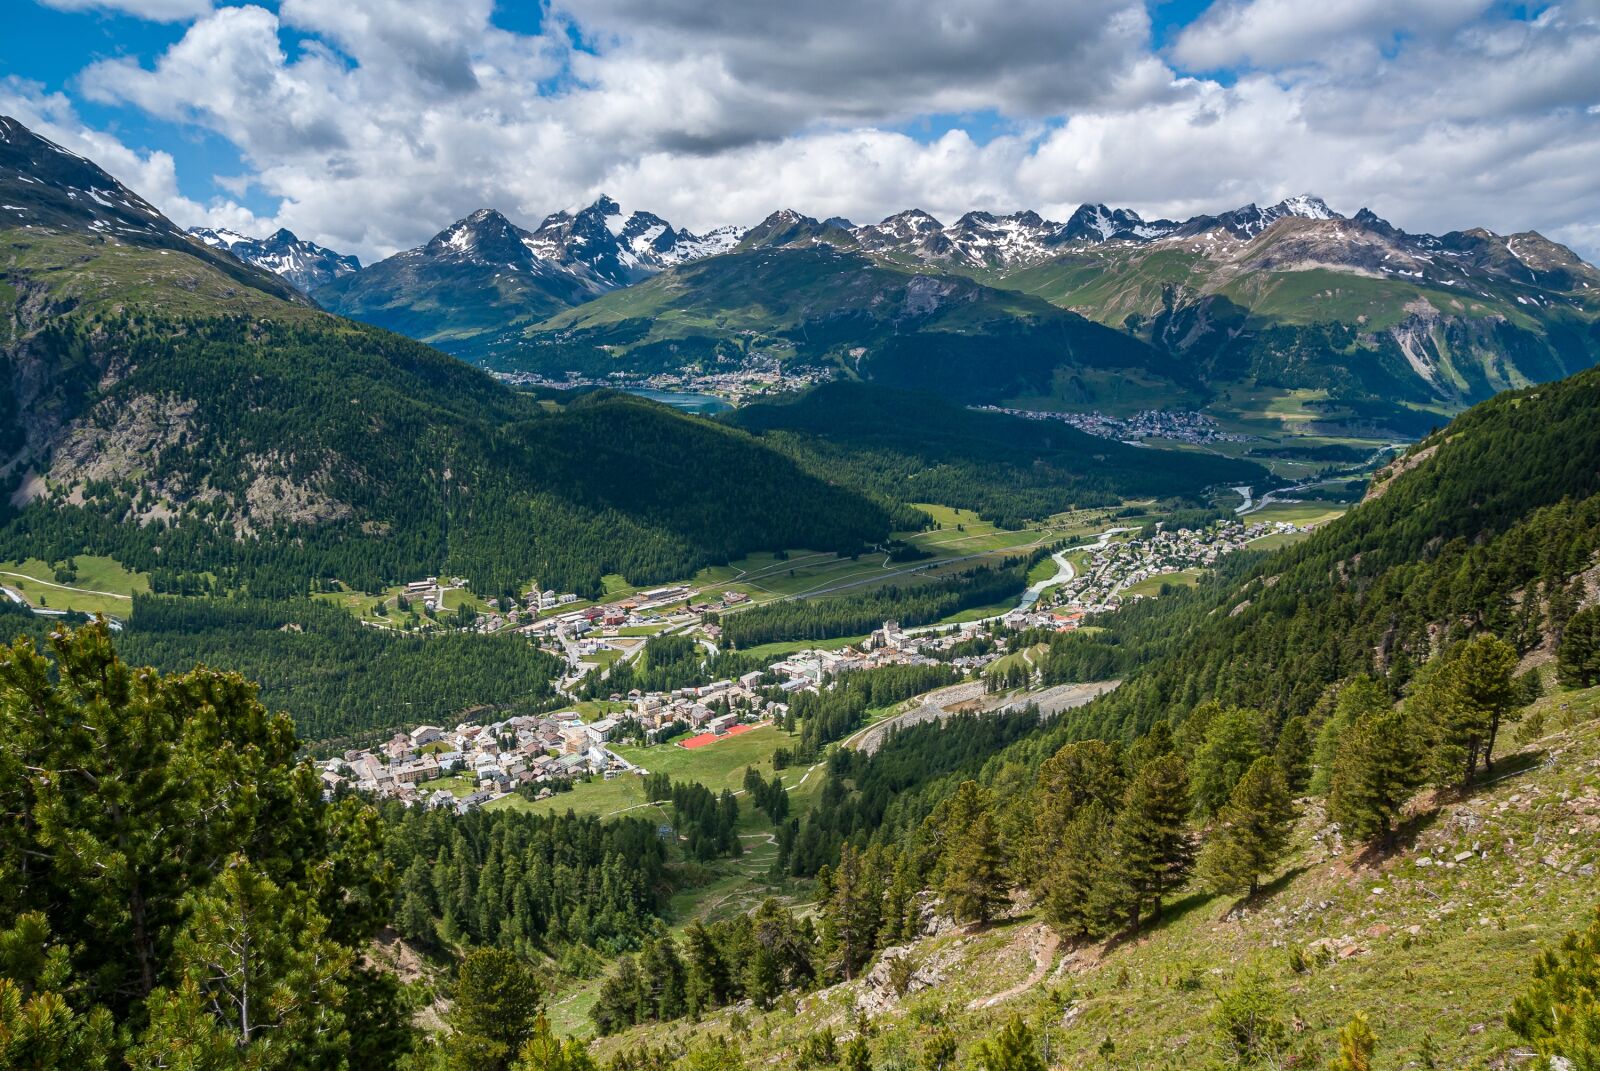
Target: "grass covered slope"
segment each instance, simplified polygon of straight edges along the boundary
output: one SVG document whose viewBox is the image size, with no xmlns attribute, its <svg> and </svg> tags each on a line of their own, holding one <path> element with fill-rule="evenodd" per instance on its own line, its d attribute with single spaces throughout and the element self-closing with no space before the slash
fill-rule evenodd
<svg viewBox="0 0 1600 1071">
<path fill-rule="evenodd" d="M 820 247 L 751 250 L 692 262 L 563 313 L 497 344 L 491 365 L 557 373 L 572 370 L 598 375 L 611 370 L 645 372 L 735 359 L 752 352 L 822 364 L 837 363 L 868 379 L 971 400 L 993 400 L 1047 387 L 1058 367 L 1068 366 L 1100 377 L 1127 368 L 1170 384 L 1184 378 L 1184 369 L 1141 342 L 1031 297 L 988 287 L 965 277 L 914 272 L 878 263 L 858 254 Z"/>
<path fill-rule="evenodd" d="M 537 321 L 594 296 L 576 277 L 554 270 L 538 275 L 499 270 L 494 266 L 472 263 L 449 263 L 419 256 L 414 252 L 398 254 L 319 287 L 313 297 L 332 312 L 406 335 L 464 356 L 474 356 L 482 338 Z"/>
<path fill-rule="evenodd" d="M 927 394 L 854 382 L 837 381 L 821 385 L 797 397 L 743 406 L 723 419 L 805 457 L 818 457 L 824 470 L 848 475 L 855 482 L 885 494 L 911 494 L 916 500 L 940 502 L 967 509 L 1009 527 L 1071 509 L 1114 504 L 1126 498 L 1192 496 L 1218 484 L 1260 484 L 1268 474 L 1254 463 L 1199 453 L 1142 448 L 1088 435 L 1060 421 L 1027 420 L 999 413 L 974 411 Z"/>
<path fill-rule="evenodd" d="M 991 927 L 945 927 L 883 955 L 906 961 L 763 1012 L 726 1008 L 697 1023 L 652 1024 L 600 1040 L 593 1051 L 602 1058 L 648 1043 L 681 1053 L 697 1040 L 724 1032 L 740 1040 L 748 1065 L 797 1069 L 806 1039 L 831 1031 L 843 1046 L 866 1009 L 873 1066 L 915 1066 L 942 1031 L 958 1039 L 957 1065 L 1015 1014 L 1026 1020 L 1036 1045 L 1048 1044 L 1049 1066 L 1165 1069 L 1231 1067 L 1218 1013 L 1225 999 L 1249 991 L 1265 1025 L 1275 1024 L 1301 1066 L 1324 1067 L 1337 1051 L 1337 1033 L 1356 1012 L 1367 1015 L 1378 1044 L 1372 1067 L 1485 1069 L 1526 1048 L 1506 1025 L 1513 997 L 1530 979 L 1537 954 L 1588 922 L 1600 890 L 1595 832 L 1600 826 L 1600 743 L 1595 732 L 1600 690 L 1554 694 L 1536 706 L 1550 732 L 1500 755 L 1497 779 L 1459 801 L 1423 794 L 1413 801 L 1400 850 L 1375 863 L 1341 841 L 1316 804 L 1295 827 L 1290 855 L 1254 900 L 1186 890 L 1169 905 L 1160 924 L 1132 939 L 1074 947 L 1053 938 L 1038 906 L 1023 901 Z"/>
</svg>

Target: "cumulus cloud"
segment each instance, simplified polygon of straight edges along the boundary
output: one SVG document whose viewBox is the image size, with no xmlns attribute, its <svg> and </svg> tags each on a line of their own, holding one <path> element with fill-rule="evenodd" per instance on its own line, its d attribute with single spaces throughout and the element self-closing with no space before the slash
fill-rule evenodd
<svg viewBox="0 0 1600 1071">
<path fill-rule="evenodd" d="M 1539 228 L 1596 255 L 1600 192 L 1588 178 L 1600 169 L 1600 0 L 1577 0 L 1516 19 L 1484 0 L 1318 3 L 1295 0 L 1220 0 L 1160 55 L 1152 50 L 1146 9 L 1132 0 L 889 0 L 876 4 L 823 0 L 801 11 L 775 0 L 552 0 L 540 34 L 511 33 L 494 25 L 492 0 L 282 0 L 278 7 L 226 7 L 202 15 L 162 54 L 92 63 L 77 82 L 87 97 L 221 135 L 238 148 L 251 173 L 216 181 L 233 195 L 204 206 L 142 188 L 163 206 L 248 230 L 237 202 L 247 188 L 279 205 L 255 230 L 278 225 L 370 259 L 420 242 L 452 220 L 488 204 L 527 224 L 605 192 L 692 228 L 756 221 L 777 206 L 868 221 L 914 205 L 949 219 L 969 209 L 1035 208 L 1061 219 L 1083 200 L 1106 201 L 1173 218 L 1312 190 L 1347 212 L 1366 204 L 1410 229 Z M 983 139 L 957 129 L 931 140 L 906 135 L 923 117 L 989 115 Z M 165 154 L 122 151 L 148 174 Z M 1228 78 L 1182 73 L 1225 67 Z"/>
<path fill-rule="evenodd" d="M 152 21 L 165 22 L 185 21 L 197 18 L 211 10 L 211 0 L 38 0 L 46 6 L 65 11 L 83 11 L 94 10 L 121 13 Z"/>
<path fill-rule="evenodd" d="M 1149 22 L 1142 3 L 1131 0 L 1085 0 L 1067 5 L 1054 0 L 882 0 L 814 0 L 801 9 L 784 0 L 718 4 L 697 0 L 559 0 L 559 9 L 596 37 L 608 62 L 673 64 L 686 58 L 714 56 L 736 96 L 806 122 L 888 122 L 919 114 L 991 109 L 1010 115 L 1037 116 L 1160 92 L 1168 81 L 1148 52 Z"/>
<path fill-rule="evenodd" d="M 1455 30 L 1481 15 L 1491 0 L 1409 0 L 1401 5 L 1388 0 L 1338 0 L 1332 3 L 1303 0 L 1221 0 L 1183 31 L 1172 51 L 1175 58 L 1190 70 L 1214 70 L 1241 65 L 1272 67 L 1357 54 L 1367 56 L 1394 44 L 1399 37 L 1438 34 Z"/>
</svg>

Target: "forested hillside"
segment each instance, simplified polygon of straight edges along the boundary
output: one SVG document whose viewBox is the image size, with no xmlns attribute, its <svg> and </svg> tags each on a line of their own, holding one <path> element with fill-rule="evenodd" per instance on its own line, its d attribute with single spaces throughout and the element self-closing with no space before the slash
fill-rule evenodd
<svg viewBox="0 0 1600 1071">
<path fill-rule="evenodd" d="M 120 646 L 130 659 L 169 672 L 183 672 L 198 663 L 233 670 L 261 683 L 261 699 L 269 708 L 289 712 L 302 739 L 335 751 L 423 723 L 445 724 L 466 708 L 487 707 L 514 713 L 548 708 L 557 701 L 551 683 L 561 673 L 561 661 L 519 636 L 483 636 L 467 633 L 421 636 L 363 626 L 345 611 L 310 600 L 276 602 L 242 599 L 147 596 L 138 598 Z"/>
<path fill-rule="evenodd" d="M 817 387 L 795 398 L 742 406 L 725 419 L 794 455 L 803 465 L 814 459 L 819 468 L 886 495 L 898 495 L 970 509 L 1006 528 L 1070 509 L 1116 504 L 1127 498 L 1196 496 L 1212 485 L 1260 483 L 1270 477 L 1258 465 L 1208 454 L 1142 448 L 1088 435 L 1058 420 L 1029 420 L 1000 413 L 975 411 L 924 393 L 838 380 Z"/>
<path fill-rule="evenodd" d="M 1184 367 L 1142 342 L 1031 297 L 988 287 L 967 278 L 912 272 L 827 246 L 749 250 L 681 265 L 643 283 L 610 294 L 500 339 L 486 359 L 490 366 L 558 373 L 652 372 L 695 365 L 710 370 L 728 366 L 753 350 L 812 364 L 844 364 L 863 377 L 891 386 L 928 391 L 962 401 L 996 401 L 1026 392 L 1047 392 L 1057 372 L 1100 385 L 1109 394 L 1179 397 L 1194 383 Z"/>
<path fill-rule="evenodd" d="M 1242 557 L 1192 591 L 1104 618 L 1108 632 L 1055 638 L 1045 674 L 1050 681 L 1130 673 L 1125 686 L 1080 714 L 1079 730 L 1097 735 L 1123 736 L 1211 699 L 1268 708 L 1281 719 L 1309 712 L 1331 684 L 1363 672 L 1385 673 L 1396 691 L 1449 639 L 1483 630 L 1503 637 L 1522 654 L 1558 635 L 1573 611 L 1596 596 L 1594 581 L 1579 583 L 1600 550 L 1600 431 L 1593 418 L 1600 404 L 1600 372 L 1590 371 L 1553 384 L 1500 396 L 1469 411 L 1381 473 L 1367 501 L 1299 545 L 1255 561 Z"/>
</svg>

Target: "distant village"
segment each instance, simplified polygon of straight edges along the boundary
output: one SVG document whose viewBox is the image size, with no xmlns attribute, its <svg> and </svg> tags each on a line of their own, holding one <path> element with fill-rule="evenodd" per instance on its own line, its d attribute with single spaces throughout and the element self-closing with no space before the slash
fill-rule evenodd
<svg viewBox="0 0 1600 1071">
<path fill-rule="evenodd" d="M 1049 590 L 1046 597 L 1034 606 L 1011 611 L 1002 619 L 1007 628 L 1079 628 L 1087 616 L 1117 610 L 1126 600 L 1146 597 L 1126 590 L 1147 580 L 1214 566 L 1221 555 L 1246 548 L 1251 541 L 1271 535 L 1305 531 L 1302 527 L 1285 522 L 1255 522 L 1225 521 L 1201 530 L 1184 528 L 1157 532 L 1147 538 L 1108 540 L 1103 547 L 1090 551 L 1083 566 L 1072 578 Z"/>
<path fill-rule="evenodd" d="M 1265 536 L 1303 530 L 1291 523 L 1227 521 L 1199 529 L 1182 528 L 1111 540 L 1086 551 L 1068 579 L 1044 590 L 1042 599 L 986 621 L 908 629 L 888 620 L 856 646 L 796 651 L 739 677 L 671 691 L 612 693 L 596 705 L 606 713 L 588 722 L 578 710 L 460 723 L 451 729 L 423 724 L 376 747 L 351 750 L 320 764 L 325 790 L 331 795 L 346 788 L 412 806 L 466 811 L 514 793 L 542 800 L 584 778 L 644 775 L 648 770 L 620 755 L 612 745 L 704 747 L 763 724 L 783 723 L 793 694 L 827 688 L 846 674 L 894 665 L 947 664 L 977 674 L 1008 653 L 1012 632 L 1040 629 L 1068 631 L 1141 595 L 1127 590 L 1149 579 L 1214 566 L 1219 558 Z M 609 648 L 630 659 L 643 650 L 645 635 L 620 635 L 624 629 L 660 635 L 681 630 L 714 654 L 720 630 L 705 617 L 750 601 L 741 590 L 709 594 L 679 584 L 644 590 L 605 604 L 562 610 L 580 597 L 534 586 L 518 605 L 480 616 L 474 627 L 485 631 L 514 630 L 566 656 L 572 668 L 563 688 L 604 667 L 586 660 Z M 436 611 L 459 580 L 430 577 L 405 587 L 406 598 Z"/>
<path fill-rule="evenodd" d="M 613 372 L 603 377 L 586 377 L 570 372 L 559 378 L 530 372 L 492 373 L 504 382 L 514 386 L 568 390 L 586 387 L 606 387 L 625 390 L 647 389 L 670 393 L 708 394 L 721 398 L 735 406 L 761 395 L 802 391 L 832 377 L 830 371 L 804 368 L 785 368 L 778 357 L 753 354 L 743 358 L 735 367 L 705 371 L 686 370 L 641 376 L 624 372 Z"/>
<path fill-rule="evenodd" d="M 1224 431 L 1212 417 L 1197 411 L 1159 410 L 1146 410 L 1127 418 L 1116 418 L 1098 411 L 1082 412 L 1052 412 L 983 405 L 970 407 L 978 410 L 996 412 L 1031 420 L 1057 420 L 1067 423 L 1088 434 L 1138 445 L 1145 438 L 1157 438 L 1195 444 L 1256 441 L 1252 435 Z"/>
</svg>

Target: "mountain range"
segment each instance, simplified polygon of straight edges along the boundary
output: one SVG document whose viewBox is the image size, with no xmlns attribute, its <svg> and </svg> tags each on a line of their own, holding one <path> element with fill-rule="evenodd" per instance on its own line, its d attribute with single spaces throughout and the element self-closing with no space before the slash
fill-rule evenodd
<svg viewBox="0 0 1600 1071">
<path fill-rule="evenodd" d="M 352 272 L 324 249 L 294 246 L 283 233 L 263 242 L 229 241 L 236 255 L 287 276 L 330 311 L 400 331 L 492 368 L 550 375 L 729 371 L 756 357 L 955 396 L 1040 408 L 1123 410 L 1193 406 L 1251 426 L 1374 438 L 1415 437 L 1453 413 L 1500 390 L 1556 379 L 1600 360 L 1600 271 L 1536 232 L 1498 235 L 1480 228 L 1435 235 L 1406 233 L 1365 208 L 1347 218 L 1313 195 L 1181 220 L 1145 219 L 1130 209 L 1086 203 L 1061 222 L 1033 212 L 969 212 L 949 224 L 915 208 L 864 226 L 780 209 L 749 230 L 727 227 L 697 236 L 647 212 L 626 213 L 607 196 L 577 213 L 557 212 L 529 231 L 488 208 L 456 222 L 425 244 Z M 325 275 L 295 265 L 330 265 Z M 1295 423 L 1271 414 L 1296 410 Z"/>
<path fill-rule="evenodd" d="M 929 521 L 894 487 L 869 475 L 873 442 L 807 443 L 749 431 L 613 391 L 521 393 L 429 345 L 325 312 L 277 274 L 239 259 L 276 245 L 279 268 L 311 268 L 287 234 L 262 243 L 187 234 L 97 166 L 5 119 L 0 131 L 0 315 L 0 560 L 105 553 L 169 590 L 222 589 L 281 598 L 333 581 L 369 592 L 418 575 L 460 574 L 481 594 L 512 594 L 532 579 L 553 587 L 597 594 L 607 573 L 639 582 L 674 579 L 757 550 L 803 548 L 853 553 Z M 652 269 L 657 274 L 624 294 L 685 269 L 738 262 L 726 256 L 696 256 L 728 236 L 696 237 L 604 202 L 593 211 L 551 217 L 534 233 L 482 213 L 397 262 L 523 265 L 595 290 Z M 989 417 L 967 441 L 992 453 L 987 437 L 1012 441 L 1003 462 L 1017 470 L 1014 493 L 973 503 L 1008 520 L 1074 502 L 1117 501 L 1120 491 L 1193 497 L 1212 484 L 1260 479 L 1257 465 L 1223 458 L 1170 459 L 1165 451 L 1113 449 L 1069 430 L 1043 437 L 1014 417 Z M 1122 335 L 1036 301 L 1050 318 L 1057 344 Z M 894 455 L 956 461 L 949 443 L 919 440 L 913 419 Z M 383 265 L 339 275 L 332 287 L 365 277 Z M 930 284 L 979 288 L 973 281 L 929 279 Z"/>
<path fill-rule="evenodd" d="M 727 227 L 699 237 L 648 212 L 624 214 L 617 202 L 603 196 L 579 213 L 551 213 L 532 231 L 517 226 L 495 209 L 484 209 L 455 222 L 421 246 L 384 259 L 359 272 L 325 281 L 309 290 L 329 310 L 406 333 L 452 352 L 468 354 L 481 336 L 533 321 L 641 280 L 675 265 L 733 248 L 738 235 Z"/>
<path fill-rule="evenodd" d="M 1475 228 L 1438 235 L 1406 233 L 1365 208 L 1348 218 L 1310 194 L 1174 222 L 1103 204 L 1083 204 L 1063 222 L 1032 212 L 969 212 L 949 224 L 915 208 L 865 226 L 781 209 L 747 230 L 726 226 L 699 236 L 603 196 L 582 211 L 553 213 L 530 232 L 489 208 L 459 220 L 425 244 L 363 268 L 283 232 L 263 241 L 203 235 L 251 263 L 279 272 L 329 310 L 410 335 L 489 368 L 547 375 L 731 371 L 755 357 L 1020 407 L 1117 410 L 1198 406 L 1257 431 L 1410 438 L 1496 391 L 1555 379 L 1600 361 L 1600 271 L 1536 232 L 1501 235 Z M 1096 336 L 1083 320 L 1111 329 Z M 1294 409 L 1292 423 L 1270 415 Z"/>
<path fill-rule="evenodd" d="M 949 226 L 916 211 L 860 228 L 779 211 L 748 232 L 732 255 L 686 265 L 495 338 L 479 358 L 498 366 L 555 373 L 596 367 L 656 372 L 666 364 L 722 368 L 755 354 L 902 385 L 909 379 L 946 395 L 1049 409 L 1205 408 L 1255 430 L 1286 426 L 1273 413 L 1295 411 L 1295 431 L 1380 438 L 1417 436 L 1453 412 L 1502 390 L 1552 380 L 1600 361 L 1600 271 L 1535 232 L 1499 236 L 1480 228 L 1438 235 L 1410 235 L 1366 210 L 1346 219 L 1312 196 L 1173 223 L 1092 204 L 1061 225 L 1028 212 L 1004 216 L 970 213 Z M 1090 345 L 1053 351 L 1049 333 L 1063 325 L 1085 339 L 1084 319 L 1109 329 Z"/>
</svg>

